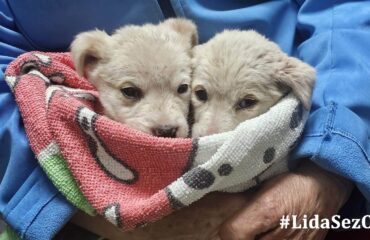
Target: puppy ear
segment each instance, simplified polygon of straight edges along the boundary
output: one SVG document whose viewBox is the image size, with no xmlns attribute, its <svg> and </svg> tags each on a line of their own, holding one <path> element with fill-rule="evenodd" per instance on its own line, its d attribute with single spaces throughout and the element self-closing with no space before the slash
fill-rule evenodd
<svg viewBox="0 0 370 240">
<path fill-rule="evenodd" d="M 315 83 L 316 75 L 315 69 L 307 64 L 295 58 L 291 57 L 287 57 L 287 61 L 283 66 L 283 68 L 278 71 L 278 79 L 277 77 L 278 84 L 280 84 L 291 89 L 296 96 L 302 103 L 305 108 L 309 110 L 311 103 L 311 97 L 313 89 Z"/>
<path fill-rule="evenodd" d="M 71 52 L 72 58 L 74 62 L 77 73 L 81 76 L 87 77 L 87 73 L 95 67 L 97 63 L 108 56 L 109 45 L 111 41 L 110 36 L 106 32 L 98 30 L 86 32 L 77 35 L 71 45 Z"/>
<path fill-rule="evenodd" d="M 174 30 L 186 39 L 188 40 L 191 46 L 192 47 L 198 44 L 198 34 L 196 25 L 190 20 L 189 20 L 182 18 L 172 18 L 163 22 L 162 24 L 168 26 Z"/>
</svg>

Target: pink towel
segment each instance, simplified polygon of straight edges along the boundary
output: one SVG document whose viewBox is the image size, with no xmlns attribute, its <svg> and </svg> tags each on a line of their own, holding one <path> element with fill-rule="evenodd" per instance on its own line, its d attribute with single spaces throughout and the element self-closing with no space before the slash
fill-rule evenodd
<svg viewBox="0 0 370 240">
<path fill-rule="evenodd" d="M 38 157 L 43 152 L 52 152 L 51 148 L 56 142 L 66 160 L 82 191 L 96 211 L 105 216 L 119 227 L 123 227 L 127 230 L 145 222 L 150 222 L 170 213 L 172 210 L 170 193 L 166 192 L 166 186 L 181 176 L 190 164 L 193 143 L 192 139 L 169 139 L 152 137 L 129 128 L 94 112 L 101 112 L 101 106 L 97 100 L 98 93 L 87 80 L 78 76 L 74 69 L 69 53 L 45 53 L 31 52 L 23 55 L 13 62 L 6 71 L 7 81 L 11 85 L 21 112 L 32 149 Z"/>
<path fill-rule="evenodd" d="M 308 114 L 296 98 L 291 93 L 264 114 L 242 123 L 233 131 L 195 139 L 170 139 L 154 137 L 129 128 L 102 115 L 102 109 L 95 89 L 87 80 L 78 76 L 75 70 L 69 53 L 50 53 L 30 52 L 22 55 L 10 64 L 6 72 L 6 81 L 12 89 L 21 112 L 32 149 L 49 177 L 63 194 L 78 207 L 88 212 L 90 207 L 79 194 L 78 187 L 95 210 L 115 225 L 127 230 L 158 219 L 183 206 L 187 206 L 212 191 L 227 191 L 232 192 L 243 191 L 272 176 L 287 170 L 287 156 L 296 143 L 303 129 Z M 58 172 L 67 171 L 72 181 L 66 181 L 65 185 Z M 68 167 L 62 167 L 66 162 Z"/>
</svg>

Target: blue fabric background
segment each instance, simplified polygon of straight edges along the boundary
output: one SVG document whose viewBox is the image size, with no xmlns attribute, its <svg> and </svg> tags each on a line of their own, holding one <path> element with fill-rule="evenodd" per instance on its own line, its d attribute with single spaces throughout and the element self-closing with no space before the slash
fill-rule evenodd
<svg viewBox="0 0 370 240">
<path fill-rule="evenodd" d="M 312 111 L 303 137 L 292 158 L 292 164 L 303 157 L 308 157 L 321 166 L 353 181 L 366 199 L 370 200 L 370 155 L 369 136 L 370 114 L 370 28 L 370 5 L 368 1 L 318 0 L 295 1 L 283 0 L 279 1 L 195 0 L 170 0 L 175 15 L 192 19 L 198 26 L 200 42 L 205 42 L 215 34 L 227 28 L 255 29 L 277 43 L 286 53 L 298 57 L 314 66 L 317 71 L 317 83 L 314 93 Z M 9 62 L 24 52 L 32 50 L 57 51 L 66 51 L 75 34 L 82 31 L 98 28 L 111 32 L 119 26 L 126 24 L 156 23 L 168 16 L 168 11 L 161 11 L 163 5 L 154 0 L 115 0 L 107 1 L 99 0 L 92 2 L 88 0 L 69 1 L 57 0 L 53 1 L 35 0 L 0 0 L 0 184 L 0 211 L 4 219 L 25 239 L 50 239 L 69 219 L 75 210 L 51 184 L 40 168 L 29 146 L 18 110 L 11 92 L 4 81 L 4 71 Z"/>
</svg>

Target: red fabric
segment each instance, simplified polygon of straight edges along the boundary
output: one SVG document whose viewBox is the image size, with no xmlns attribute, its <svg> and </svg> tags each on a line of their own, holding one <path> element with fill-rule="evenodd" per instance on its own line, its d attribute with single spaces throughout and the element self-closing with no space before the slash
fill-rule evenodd
<svg viewBox="0 0 370 240">
<path fill-rule="evenodd" d="M 100 214 L 105 216 L 116 225 L 125 229 L 131 229 L 143 223 L 153 221 L 172 212 L 171 198 L 165 190 L 166 186 L 181 176 L 187 167 L 193 144 L 192 139 L 170 139 L 158 138 L 138 132 L 98 114 L 94 115 L 94 128 L 88 130 L 94 133 L 96 140 L 83 131 L 84 127 L 88 129 L 87 118 L 78 118 L 83 109 L 95 113 L 101 112 L 101 106 L 96 98 L 98 94 L 92 85 L 85 79 L 78 76 L 68 53 L 44 53 L 32 52 L 21 56 L 9 66 L 6 72 L 6 77 L 15 77 L 13 90 L 22 115 L 31 146 L 37 156 L 44 151 L 52 142 L 56 142 L 64 156 L 72 173 L 79 184 L 81 190 L 91 204 Z M 113 159 L 125 165 L 137 175 L 131 182 L 123 182 L 118 180 L 97 161 L 98 149 L 103 150 Z M 27 72 L 32 68 L 36 69 L 50 80 L 50 84 L 43 77 Z M 96 97 L 92 100 L 82 97 L 86 95 Z M 47 92 L 52 93 L 49 100 Z M 49 91 L 54 87 L 56 91 Z M 63 86 L 69 88 L 57 88 Z"/>
</svg>

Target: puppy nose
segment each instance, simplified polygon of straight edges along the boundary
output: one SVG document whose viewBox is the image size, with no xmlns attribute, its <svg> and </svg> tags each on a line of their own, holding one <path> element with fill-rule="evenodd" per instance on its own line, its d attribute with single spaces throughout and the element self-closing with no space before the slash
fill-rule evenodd
<svg viewBox="0 0 370 240">
<path fill-rule="evenodd" d="M 160 137 L 175 138 L 177 133 L 178 127 L 167 125 L 163 125 L 152 129 L 153 136 L 154 135 Z"/>
</svg>

